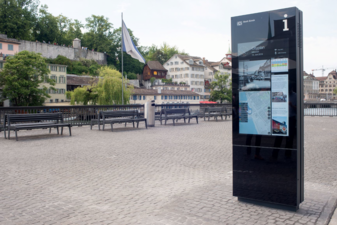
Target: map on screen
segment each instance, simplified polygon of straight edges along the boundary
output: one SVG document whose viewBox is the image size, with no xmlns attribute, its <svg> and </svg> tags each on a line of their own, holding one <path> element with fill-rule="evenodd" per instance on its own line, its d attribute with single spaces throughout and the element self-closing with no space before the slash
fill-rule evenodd
<svg viewBox="0 0 337 225">
<path fill-rule="evenodd" d="M 271 110 L 270 95 L 270 91 L 262 91 L 258 92 L 254 91 L 250 92 L 249 91 L 239 92 L 239 133 L 245 134 L 249 134 L 270 135 L 271 133 Z"/>
</svg>

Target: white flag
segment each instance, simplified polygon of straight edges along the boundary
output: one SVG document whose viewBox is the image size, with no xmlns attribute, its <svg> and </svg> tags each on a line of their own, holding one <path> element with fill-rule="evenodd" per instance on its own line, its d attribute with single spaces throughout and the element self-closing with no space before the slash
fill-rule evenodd
<svg viewBox="0 0 337 225">
<path fill-rule="evenodd" d="M 136 47 L 133 42 L 131 38 L 127 28 L 123 20 L 123 28 L 122 26 L 123 32 L 123 51 L 124 51 L 128 54 L 133 58 L 138 59 L 141 63 L 145 63 L 145 60 Z"/>
</svg>

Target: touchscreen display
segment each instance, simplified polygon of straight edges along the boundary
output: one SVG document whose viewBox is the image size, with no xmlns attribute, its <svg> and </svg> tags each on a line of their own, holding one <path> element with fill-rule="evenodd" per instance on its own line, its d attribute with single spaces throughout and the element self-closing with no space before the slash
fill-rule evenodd
<svg viewBox="0 0 337 225">
<path fill-rule="evenodd" d="M 277 40 L 259 41 L 255 42 L 243 43 L 238 43 L 238 54 L 239 94 L 239 133 L 244 134 L 265 135 L 288 136 L 289 122 L 289 92 L 288 88 L 289 52 L 289 44 L 288 39 L 279 39 Z"/>
</svg>

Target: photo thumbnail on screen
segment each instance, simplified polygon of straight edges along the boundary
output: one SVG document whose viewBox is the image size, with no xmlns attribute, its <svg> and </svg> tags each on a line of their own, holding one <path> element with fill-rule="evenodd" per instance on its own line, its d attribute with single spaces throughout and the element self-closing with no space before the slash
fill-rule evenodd
<svg viewBox="0 0 337 225">
<path fill-rule="evenodd" d="M 271 61 L 272 60 L 269 59 L 265 60 L 256 60 L 252 61 L 248 60 L 243 60 L 239 61 L 239 91 L 243 91 L 260 90 L 269 91 L 271 87 L 271 71 L 270 69 L 271 65 Z"/>
</svg>

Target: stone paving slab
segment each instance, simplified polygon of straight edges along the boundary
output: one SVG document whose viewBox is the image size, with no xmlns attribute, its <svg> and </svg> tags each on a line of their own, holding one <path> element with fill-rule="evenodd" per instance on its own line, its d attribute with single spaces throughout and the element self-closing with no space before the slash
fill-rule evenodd
<svg viewBox="0 0 337 225">
<path fill-rule="evenodd" d="M 336 132 L 337 118 L 324 117 L 305 117 L 305 199 L 297 212 L 290 211 L 242 202 L 232 195 L 232 173 L 231 120 L 214 122 L 201 120 L 199 124 L 160 125 L 146 130 L 141 124 L 138 130 L 118 124 L 112 133 L 109 129 L 99 132 L 96 126 L 92 131 L 89 127 L 74 127 L 70 138 L 65 130 L 63 138 L 54 133 L 50 135 L 47 130 L 19 131 L 19 141 L 0 139 L 0 224 L 10 225 L 33 224 L 115 224 L 119 225 L 126 224 L 247 224 L 328 224 L 335 206 L 337 186 L 337 169 Z"/>
</svg>

